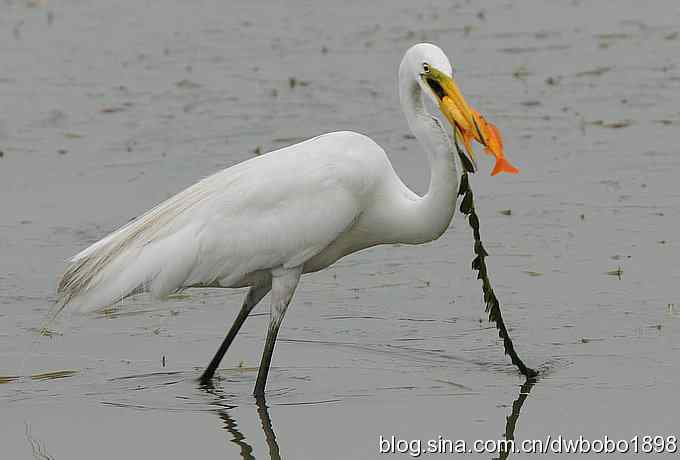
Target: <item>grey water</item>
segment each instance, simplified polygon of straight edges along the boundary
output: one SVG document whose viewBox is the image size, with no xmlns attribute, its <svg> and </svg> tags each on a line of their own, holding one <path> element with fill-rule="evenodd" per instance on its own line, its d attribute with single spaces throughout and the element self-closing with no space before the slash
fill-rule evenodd
<svg viewBox="0 0 680 460">
<path fill-rule="evenodd" d="M 407 439 L 542 439 L 553 437 L 597 439 L 679 435 L 677 389 L 680 378 L 680 239 L 680 189 L 678 185 L 680 110 L 680 10 L 676 3 L 549 1 L 358 2 L 197 1 L 121 2 L 2 0 L 0 6 L 0 457 L 13 459 L 226 458 L 340 459 L 379 458 L 379 436 Z M 213 389 L 201 389 L 195 382 L 234 319 L 244 291 L 194 290 L 161 302 L 143 295 L 101 312 L 57 321 L 48 337 L 37 333 L 55 297 L 55 285 L 66 259 L 150 207 L 209 174 L 243 160 L 325 132 L 349 129 L 367 134 L 385 148 L 403 180 L 421 193 L 428 183 L 426 159 L 409 133 L 398 104 L 396 70 L 404 50 L 417 41 L 436 42 L 450 57 L 466 100 L 502 129 L 506 153 L 521 174 L 489 177 L 494 159 L 479 152 L 480 171 L 472 180 L 490 274 L 519 355 L 542 373 L 534 384 L 526 383 L 504 355 L 495 327 L 487 322 L 479 283 L 471 269 L 473 235 L 459 213 L 441 239 L 422 247 L 384 246 L 349 256 L 326 271 L 304 277 L 281 330 L 264 404 L 251 396 L 267 325 L 267 302 L 256 309 L 225 358 Z"/>
</svg>

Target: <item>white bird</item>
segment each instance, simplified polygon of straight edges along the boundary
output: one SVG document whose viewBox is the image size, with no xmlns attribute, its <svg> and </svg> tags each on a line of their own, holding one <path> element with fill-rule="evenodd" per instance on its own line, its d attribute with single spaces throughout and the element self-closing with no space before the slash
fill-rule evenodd
<svg viewBox="0 0 680 460">
<path fill-rule="evenodd" d="M 452 66 L 440 48 L 431 44 L 417 44 L 406 51 L 399 68 L 399 92 L 401 105 L 411 130 L 427 154 L 430 167 L 430 181 L 427 193 L 421 197 L 409 189 L 397 175 L 383 149 L 367 136 L 353 132 L 333 132 L 244 161 L 204 179 L 167 200 L 79 253 L 71 259 L 59 283 L 57 310 L 90 311 L 108 306 L 130 295 L 148 291 L 160 298 L 183 289 L 195 287 L 250 288 L 239 313 L 221 346 L 200 378 L 204 384 L 210 382 L 222 358 L 250 312 L 267 293 L 271 292 L 270 319 L 264 350 L 254 390 L 254 395 L 263 396 L 277 333 L 302 274 L 324 269 L 348 254 L 380 244 L 419 244 L 435 240 L 446 231 L 454 215 L 458 183 L 454 142 L 436 117 L 426 109 L 425 98 L 430 99 L 435 110 L 441 109 L 442 99 L 447 95 L 463 109 L 457 115 L 471 120 L 471 114 L 452 77 Z M 465 121 L 449 117 L 450 123 L 465 125 Z"/>
</svg>

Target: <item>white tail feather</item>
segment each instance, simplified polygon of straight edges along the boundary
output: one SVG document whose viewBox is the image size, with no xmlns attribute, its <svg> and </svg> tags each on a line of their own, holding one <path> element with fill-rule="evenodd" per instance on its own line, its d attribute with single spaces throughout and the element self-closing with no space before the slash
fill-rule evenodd
<svg viewBox="0 0 680 460">
<path fill-rule="evenodd" d="M 157 240 L 145 241 L 131 228 L 138 237 L 125 240 L 129 232 L 117 232 L 90 247 L 73 259 L 59 284 L 60 303 L 69 311 L 87 312 L 108 306 L 136 293 L 150 291 L 155 297 L 163 297 L 181 288 L 189 275 L 193 266 L 196 251 L 195 226 L 190 225 L 177 232 Z M 168 261 L 168 254 L 177 255 L 180 247 L 180 257 L 173 257 L 172 261 Z"/>
</svg>

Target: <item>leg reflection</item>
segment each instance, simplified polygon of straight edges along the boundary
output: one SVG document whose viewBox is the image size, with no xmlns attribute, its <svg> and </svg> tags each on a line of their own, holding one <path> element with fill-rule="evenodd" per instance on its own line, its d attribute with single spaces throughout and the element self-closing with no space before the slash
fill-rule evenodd
<svg viewBox="0 0 680 460">
<path fill-rule="evenodd" d="M 256 398 L 257 410 L 269 449 L 270 457 L 271 460 L 279 460 L 281 459 L 275 433 L 272 427 L 272 423 L 268 411 L 265 398 L 262 396 Z"/>
<path fill-rule="evenodd" d="M 204 384 L 200 386 L 205 392 L 216 398 L 215 404 L 220 407 L 216 411 L 223 423 L 223 428 L 230 433 L 231 437 L 230 441 L 238 446 L 240 450 L 240 455 L 243 460 L 253 460 L 256 458 L 253 453 L 254 449 L 240 430 L 237 421 L 229 412 L 236 408 L 236 406 L 226 404 L 227 400 L 220 387 L 216 387 L 212 384 Z M 257 412 L 269 451 L 269 458 L 272 460 L 281 460 L 279 448 L 273 428 L 266 401 L 264 397 L 255 397 L 255 403 Z"/>
<path fill-rule="evenodd" d="M 218 414 L 224 423 L 224 427 L 232 436 L 231 442 L 232 442 L 238 445 L 240 449 L 240 455 L 245 460 L 253 460 L 256 458 L 252 455 L 253 449 L 245 440 L 245 437 L 239 430 L 236 422 L 228 413 L 226 409 L 218 410 Z"/>
</svg>

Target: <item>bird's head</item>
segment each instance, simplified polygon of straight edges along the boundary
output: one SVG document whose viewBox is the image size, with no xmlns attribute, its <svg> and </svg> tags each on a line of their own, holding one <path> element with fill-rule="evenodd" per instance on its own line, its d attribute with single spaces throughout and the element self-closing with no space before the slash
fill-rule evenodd
<svg viewBox="0 0 680 460">
<path fill-rule="evenodd" d="M 454 140 L 458 134 L 461 139 L 463 133 L 473 133 L 478 137 L 483 138 L 473 114 L 473 110 L 467 103 L 454 79 L 451 63 L 442 50 L 435 45 L 427 43 L 420 43 L 410 48 L 405 55 L 400 71 L 409 72 L 411 81 L 416 81 L 422 94 L 429 98 L 440 111 L 452 126 Z M 473 150 L 465 148 L 469 160 L 476 168 L 476 161 Z"/>
</svg>

